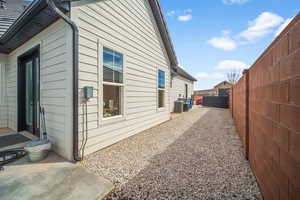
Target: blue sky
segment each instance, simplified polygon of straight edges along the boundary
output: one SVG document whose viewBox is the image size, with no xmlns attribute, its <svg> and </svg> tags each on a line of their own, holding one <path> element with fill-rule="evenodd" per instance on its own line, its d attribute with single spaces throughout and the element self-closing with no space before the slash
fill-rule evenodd
<svg viewBox="0 0 300 200">
<path fill-rule="evenodd" d="M 224 75 L 228 70 L 232 68 L 241 70 L 250 66 L 271 42 L 275 39 L 277 34 L 283 29 L 300 10 L 300 5 L 299 0 L 161 0 L 161 2 L 179 61 L 180 65 L 191 74 L 199 79 L 194 89 L 207 89 L 212 87 L 225 79 Z"/>
</svg>

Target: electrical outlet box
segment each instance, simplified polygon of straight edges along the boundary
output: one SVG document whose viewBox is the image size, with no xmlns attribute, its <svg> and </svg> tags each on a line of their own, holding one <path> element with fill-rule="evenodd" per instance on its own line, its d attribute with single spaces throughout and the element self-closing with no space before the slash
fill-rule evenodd
<svg viewBox="0 0 300 200">
<path fill-rule="evenodd" d="M 87 99 L 93 98 L 93 87 L 87 86 L 83 88 L 84 98 Z"/>
</svg>

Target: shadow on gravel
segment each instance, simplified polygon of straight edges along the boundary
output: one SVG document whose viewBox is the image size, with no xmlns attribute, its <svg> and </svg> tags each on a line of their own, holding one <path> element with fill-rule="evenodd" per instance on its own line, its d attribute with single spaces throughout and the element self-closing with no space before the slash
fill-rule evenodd
<svg viewBox="0 0 300 200">
<path fill-rule="evenodd" d="M 254 177 L 249 167 L 248 163 L 244 158 L 240 141 L 234 129 L 228 110 L 220 109 L 211 109 L 179 138 L 162 153 L 155 156 L 150 160 L 150 164 L 138 173 L 135 177 L 125 184 L 115 189 L 105 200 L 118 199 L 130 200 L 133 199 L 211 199 L 234 200 L 261 199 L 260 193 Z"/>
</svg>

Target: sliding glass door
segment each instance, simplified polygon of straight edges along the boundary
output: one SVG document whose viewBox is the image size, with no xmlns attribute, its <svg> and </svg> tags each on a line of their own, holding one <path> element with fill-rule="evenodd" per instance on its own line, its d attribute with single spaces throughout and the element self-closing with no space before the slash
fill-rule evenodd
<svg viewBox="0 0 300 200">
<path fill-rule="evenodd" d="M 39 118 L 40 120 L 39 113 L 40 86 L 39 61 L 39 56 L 38 52 L 34 52 L 20 59 L 19 73 L 18 78 L 19 76 L 19 89 L 18 87 L 19 93 L 19 129 L 27 131 L 39 137 Z"/>
</svg>

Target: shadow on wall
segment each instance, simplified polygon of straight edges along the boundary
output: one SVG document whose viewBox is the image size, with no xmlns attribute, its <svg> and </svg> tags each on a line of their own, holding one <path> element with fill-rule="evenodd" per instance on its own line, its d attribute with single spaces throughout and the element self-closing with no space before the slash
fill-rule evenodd
<svg viewBox="0 0 300 200">
<path fill-rule="evenodd" d="M 156 155 L 149 160 L 149 165 L 138 173 L 135 177 L 119 187 L 105 199 L 107 200 L 114 199 L 193 199 L 260 199 L 260 193 L 254 177 L 251 171 L 248 163 L 244 158 L 240 141 L 236 133 L 228 111 L 224 109 L 211 109 L 195 123 L 180 137 L 175 142 L 168 146 L 164 152 Z"/>
</svg>

